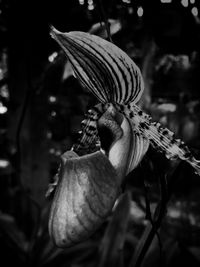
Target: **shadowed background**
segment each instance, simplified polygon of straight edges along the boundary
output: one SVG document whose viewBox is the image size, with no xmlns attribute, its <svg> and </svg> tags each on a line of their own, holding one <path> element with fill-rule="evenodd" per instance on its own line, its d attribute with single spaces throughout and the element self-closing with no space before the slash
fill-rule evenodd
<svg viewBox="0 0 200 267">
<path fill-rule="evenodd" d="M 57 263 L 61 266 L 96 266 L 95 255 L 99 254 L 101 266 L 105 266 L 104 257 L 111 251 L 110 246 L 105 254 L 101 254 L 101 249 L 98 243 L 104 233 L 108 239 L 112 239 L 119 230 L 114 233 L 107 231 L 110 217 L 92 239 L 92 246 L 89 242 L 74 248 L 63 251 L 54 248 L 50 242 L 47 232 L 48 207 L 51 201 L 44 198 L 48 183 L 52 181 L 58 167 L 61 154 L 72 146 L 78 135 L 80 124 L 85 112 L 96 103 L 96 99 L 79 84 L 72 75 L 70 67 L 63 53 L 49 35 L 49 26 L 53 25 L 60 31 L 70 31 L 74 30 L 89 31 L 93 25 L 100 21 L 108 22 L 108 18 L 113 20 L 113 34 L 110 27 L 113 42 L 123 49 L 140 66 L 144 79 L 146 89 L 140 105 L 154 117 L 172 130 L 192 147 L 194 153 L 199 154 L 200 81 L 199 76 L 200 22 L 199 18 L 200 8 L 198 1 L 154 1 L 130 0 L 88 1 L 84 0 L 50 1 L 12 1 L 0 0 L 0 212 L 0 245 L 3 257 L 10 265 L 18 261 L 20 266 L 53 266 Z M 199 213 L 197 207 L 199 203 L 199 180 L 188 166 L 182 164 L 176 173 L 177 183 L 173 185 L 171 201 L 168 208 L 168 219 L 164 220 L 161 236 L 166 266 L 173 266 L 185 262 L 198 267 L 199 253 Z M 160 198 L 158 177 L 168 175 L 169 182 L 172 176 L 169 170 L 176 168 L 161 156 L 150 149 L 142 164 L 127 177 L 125 188 L 131 192 L 131 213 L 128 223 L 122 261 L 117 261 L 115 254 L 113 262 L 126 266 L 131 260 L 133 254 L 146 226 L 147 209 L 145 205 L 145 196 L 149 194 L 149 202 L 153 211 Z M 149 251 L 149 258 L 142 264 L 149 267 L 152 261 L 155 266 L 160 266 L 159 247 L 154 239 Z M 94 31 L 97 35 L 107 35 L 104 24 Z M 125 201 L 123 205 L 127 207 L 130 203 Z M 114 219 L 120 224 L 119 216 Z"/>
</svg>

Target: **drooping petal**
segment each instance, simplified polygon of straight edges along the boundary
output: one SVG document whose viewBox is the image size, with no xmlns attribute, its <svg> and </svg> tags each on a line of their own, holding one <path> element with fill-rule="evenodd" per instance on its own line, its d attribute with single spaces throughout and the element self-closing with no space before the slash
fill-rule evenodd
<svg viewBox="0 0 200 267">
<path fill-rule="evenodd" d="M 102 103 L 106 103 L 110 102 L 115 103 L 121 103 L 125 104 L 131 102 L 135 103 L 140 99 L 144 86 L 140 70 L 128 55 L 114 44 L 97 36 L 88 33 L 75 31 L 67 33 L 62 33 L 53 28 L 52 27 L 51 33 L 52 37 L 56 40 L 63 49 L 72 65 L 75 74 L 82 84 L 98 98 Z"/>
<path fill-rule="evenodd" d="M 123 111 L 121 110 L 127 117 L 131 118 L 133 125 L 134 131 L 139 134 L 145 138 L 149 139 L 154 148 L 156 148 L 159 152 L 163 152 L 167 158 L 172 160 L 178 158 L 185 161 L 191 165 L 195 170 L 198 175 L 200 175 L 200 161 L 195 159 L 192 153 L 182 140 L 174 138 L 174 133 L 170 131 L 170 130 L 166 128 L 162 128 L 160 123 L 153 122 L 150 116 L 143 112 L 138 106 L 134 105 L 127 105 L 129 106 L 117 107 L 123 109 Z"/>
</svg>

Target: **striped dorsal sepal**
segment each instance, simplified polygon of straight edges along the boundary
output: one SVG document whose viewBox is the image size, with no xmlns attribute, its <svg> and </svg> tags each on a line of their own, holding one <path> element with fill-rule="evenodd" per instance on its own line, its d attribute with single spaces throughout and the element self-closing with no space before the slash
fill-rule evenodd
<svg viewBox="0 0 200 267">
<path fill-rule="evenodd" d="M 163 152 L 168 159 L 173 160 L 178 158 L 185 161 L 191 165 L 195 170 L 198 175 L 200 175 L 200 161 L 195 159 L 192 153 L 189 149 L 184 142 L 179 139 L 176 139 L 173 132 L 166 128 L 163 128 L 159 122 L 153 122 L 151 117 L 144 112 L 136 105 L 128 105 L 126 106 L 118 105 L 118 109 L 131 119 L 133 123 L 135 131 L 139 134 L 150 140 L 151 145 L 159 152 Z"/>
<path fill-rule="evenodd" d="M 88 33 L 75 31 L 67 33 L 62 33 L 53 28 L 52 27 L 51 34 L 52 36 L 63 49 L 72 66 L 76 76 L 83 85 L 98 98 L 101 103 L 119 103 L 124 104 L 132 102 L 137 103 L 143 93 L 144 85 L 141 73 L 138 67 L 128 55 L 117 46 L 97 36 Z"/>
</svg>

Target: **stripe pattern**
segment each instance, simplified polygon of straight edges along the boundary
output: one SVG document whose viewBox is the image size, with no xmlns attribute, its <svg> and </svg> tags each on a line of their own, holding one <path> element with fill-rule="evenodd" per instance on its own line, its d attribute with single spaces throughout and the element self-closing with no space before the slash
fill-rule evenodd
<svg viewBox="0 0 200 267">
<path fill-rule="evenodd" d="M 187 162 L 196 169 L 196 173 L 200 175 L 200 161 L 196 160 L 186 145 L 180 140 L 175 139 L 173 134 L 170 130 L 161 127 L 159 123 L 152 122 L 151 117 L 145 113 L 136 105 L 142 94 L 144 87 L 143 80 L 139 69 L 129 56 L 119 48 L 113 44 L 97 36 L 82 32 L 77 32 L 61 33 L 52 27 L 51 33 L 52 37 L 58 42 L 65 52 L 72 66 L 77 77 L 83 85 L 97 97 L 102 104 L 112 103 L 123 115 L 130 119 L 135 137 L 135 147 L 141 146 L 141 152 L 139 149 L 141 155 L 145 154 L 147 139 L 159 151 L 163 152 L 167 158 L 172 159 L 178 158 Z M 80 142 L 82 147 L 85 141 L 88 147 L 94 140 L 91 136 L 97 136 L 97 130 L 94 121 L 98 117 L 94 115 L 84 125 Z M 132 160 L 135 157 L 133 153 Z M 134 166 L 134 161 L 131 165 Z"/>
<path fill-rule="evenodd" d="M 65 52 L 74 70 L 75 74 L 81 83 L 98 98 L 101 103 L 109 103 L 107 102 L 126 104 L 132 102 L 137 103 L 140 98 L 144 88 L 144 85 L 140 70 L 128 55 L 118 47 L 111 43 L 97 36 L 82 32 L 76 32 L 62 33 L 53 28 L 51 32 L 52 37 L 58 42 Z"/>
</svg>

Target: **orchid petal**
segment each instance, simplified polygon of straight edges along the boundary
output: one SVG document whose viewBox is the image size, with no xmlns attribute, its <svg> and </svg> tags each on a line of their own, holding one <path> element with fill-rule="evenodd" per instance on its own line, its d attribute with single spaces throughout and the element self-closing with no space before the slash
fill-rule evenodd
<svg viewBox="0 0 200 267">
<path fill-rule="evenodd" d="M 76 152 L 80 155 L 80 154 L 84 154 L 92 152 L 95 150 L 98 140 L 97 122 L 103 111 L 101 105 L 97 105 L 96 107 L 88 111 L 86 115 L 85 114 L 85 118 L 81 123 L 82 129 L 80 132 L 80 137 L 77 142 L 77 143 L 73 145 L 72 150 Z"/>
<path fill-rule="evenodd" d="M 174 133 L 168 129 L 162 127 L 160 123 L 153 122 L 150 116 L 142 111 L 138 106 L 135 105 L 131 106 L 131 104 L 128 108 L 123 106 L 123 112 L 127 117 L 131 118 L 134 130 L 138 134 L 139 134 L 144 138 L 148 139 L 155 149 L 159 151 L 159 152 L 163 152 L 168 159 L 173 160 L 178 158 L 185 161 L 191 165 L 195 170 L 196 174 L 200 175 L 200 161 L 195 159 L 192 153 L 183 141 L 174 137 Z"/>
<path fill-rule="evenodd" d="M 138 102 L 142 94 L 144 87 L 144 85 L 140 70 L 127 54 L 115 45 L 97 36 L 88 33 L 75 31 L 74 32 L 64 33 L 58 31 L 52 27 L 51 34 L 52 36 L 63 49 L 72 65 L 76 76 L 83 85 L 90 91 L 103 103 L 113 102 L 125 104 L 131 102 Z"/>
</svg>

